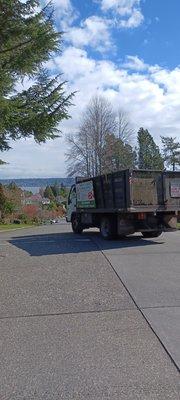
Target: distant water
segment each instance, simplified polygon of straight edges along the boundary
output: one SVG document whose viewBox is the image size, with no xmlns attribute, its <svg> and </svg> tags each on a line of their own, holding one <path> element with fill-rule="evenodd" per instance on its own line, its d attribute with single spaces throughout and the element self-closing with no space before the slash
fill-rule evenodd
<svg viewBox="0 0 180 400">
<path fill-rule="evenodd" d="M 19 186 L 21 189 L 32 192 L 34 194 L 39 193 L 39 191 L 41 187 L 37 186 L 39 187 L 30 187 L 32 186 L 29 187 L 25 186 L 27 187 L 23 186 L 25 187 Z"/>
<path fill-rule="evenodd" d="M 9 184 L 12 182 L 16 183 L 16 185 L 26 190 L 29 190 L 34 193 L 38 193 L 40 188 L 44 188 L 47 186 L 57 184 L 60 186 L 62 184 L 66 187 L 71 187 L 74 182 L 74 178 L 31 178 L 25 179 L 21 178 L 23 179 L 0 179 L 0 183 L 5 184 Z"/>
</svg>

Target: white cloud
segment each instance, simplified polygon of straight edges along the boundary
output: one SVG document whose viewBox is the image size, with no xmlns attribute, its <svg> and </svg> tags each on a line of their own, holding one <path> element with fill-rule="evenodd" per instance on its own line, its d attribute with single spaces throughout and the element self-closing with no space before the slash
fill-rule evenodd
<svg viewBox="0 0 180 400">
<path fill-rule="evenodd" d="M 60 15 L 69 14 L 71 12 L 73 8 L 70 0 L 53 0 L 53 4 L 55 7 L 56 12 L 58 10 L 59 15 L 62 14 Z"/>
<path fill-rule="evenodd" d="M 180 83 L 180 68 L 178 67 L 171 71 L 162 68 L 157 65 L 151 66 L 146 64 L 136 56 L 128 56 L 123 66 L 118 67 L 115 63 L 109 61 L 103 60 L 98 61 L 89 57 L 87 51 L 72 46 L 65 49 L 63 53 L 54 60 L 56 68 L 64 73 L 64 78 L 69 81 L 68 87 L 67 91 L 77 91 L 74 101 L 75 106 L 70 108 L 72 119 L 64 122 L 60 125 L 64 137 L 67 132 L 76 132 L 83 111 L 87 105 L 91 97 L 96 94 L 102 94 L 111 102 L 116 109 L 120 107 L 128 113 L 136 130 L 141 126 L 149 129 L 156 142 L 160 145 L 160 135 L 172 135 L 180 138 L 179 130 L 180 124 L 180 115 L 179 111 L 180 97 L 179 89 Z M 23 140 L 12 145 L 14 149 L 7 153 L 2 154 L 1 158 L 11 163 L 9 165 L 1 167 L 1 177 L 42 176 L 65 176 L 66 172 L 65 158 L 64 154 L 66 150 L 65 140 L 62 138 L 48 142 L 40 146 L 34 143 L 33 139 Z"/>
<path fill-rule="evenodd" d="M 143 22 L 144 18 L 140 8 L 140 4 L 141 0 L 100 0 L 102 12 L 113 12 L 116 17 L 116 19 L 117 25 L 123 28 L 135 28 L 137 27 Z"/>
<path fill-rule="evenodd" d="M 139 6 L 140 2 L 140 0 L 101 0 L 101 8 L 106 11 L 110 9 L 114 9 L 122 16 L 131 14 L 132 10 L 133 7 L 138 6 Z"/>
<path fill-rule="evenodd" d="M 71 86 L 71 90 L 78 90 L 75 100 L 76 106 L 72 111 L 73 119 L 67 123 L 66 129 L 73 129 L 77 126 L 81 113 L 93 94 L 100 93 L 106 96 L 113 103 L 116 108 L 121 107 L 129 113 L 136 128 L 142 125 L 151 130 L 156 140 L 159 141 L 160 134 L 179 134 L 180 116 L 179 111 L 180 95 L 178 90 L 180 83 L 180 68 L 169 71 L 158 66 L 151 66 L 145 63 L 136 56 L 128 56 L 125 63 L 120 68 L 113 62 L 102 60 L 98 61 L 92 58 L 88 57 L 88 53 L 84 50 L 71 47 L 66 49 L 62 55 L 56 59 L 56 69 L 59 64 L 59 69 L 63 71 Z"/>
<path fill-rule="evenodd" d="M 119 26 L 123 28 L 135 28 L 139 26 L 143 22 L 144 18 L 141 12 L 142 11 L 136 10 L 132 10 L 132 12 L 131 16 L 127 19 L 123 19 L 119 21 Z"/>
<path fill-rule="evenodd" d="M 65 39 L 71 42 L 75 46 L 81 47 L 90 45 L 90 46 L 94 47 L 98 50 L 102 51 L 112 46 L 109 29 L 110 25 L 110 21 L 94 15 L 81 22 L 80 27 L 73 27 L 65 34 Z"/>
<path fill-rule="evenodd" d="M 78 12 L 77 11 L 73 6 L 71 2 L 71 0 L 53 0 L 53 4 L 55 9 L 55 14 L 56 20 L 57 22 L 64 31 L 70 26 L 71 26 L 78 16 Z"/>
<path fill-rule="evenodd" d="M 57 56 L 54 60 L 55 69 L 58 70 L 57 69 L 63 72 L 65 77 L 69 82 L 71 84 L 75 84 L 76 79 L 77 79 L 82 76 L 86 76 L 93 71 L 94 71 L 96 65 L 96 61 L 88 58 L 87 53 L 86 51 L 82 49 L 76 48 L 72 46 L 65 49 L 62 56 Z"/>
<path fill-rule="evenodd" d="M 180 115 L 179 111 L 180 97 L 179 89 L 180 83 L 180 66 L 171 71 L 156 65 L 148 65 L 136 55 L 127 55 L 121 66 L 109 60 L 97 60 L 88 54 L 86 47 L 91 46 L 101 51 L 114 48 L 110 34 L 112 26 L 123 28 L 133 28 L 139 26 L 144 19 L 140 8 L 141 0 L 98 0 L 101 6 L 101 16 L 94 15 L 89 17 L 77 24 L 77 11 L 73 6 L 70 0 L 54 0 L 58 24 L 65 32 L 64 37 L 70 44 L 61 54 L 48 62 L 48 68 L 55 73 L 64 72 L 64 79 L 68 80 L 66 92 L 77 91 L 76 95 L 73 101 L 75 105 L 69 111 L 72 116 L 70 120 L 61 122 L 60 127 L 64 137 L 68 132 L 75 132 L 78 128 L 82 112 L 93 95 L 102 94 L 111 102 L 115 109 L 120 107 L 128 113 L 136 130 L 141 126 L 149 129 L 156 142 L 160 144 L 160 135 L 175 135 L 180 141 Z M 12 144 L 13 149 L 0 157 L 10 163 L 9 165 L 1 166 L 1 177 L 29 177 L 66 176 L 65 155 L 66 145 L 63 137 L 39 146 L 31 138 L 27 140 L 21 140 Z M 24 88 L 28 87 L 31 81 L 24 80 Z M 18 82 L 17 89 L 22 89 L 22 85 Z M 143 44 L 147 44 L 147 38 Z"/>
<path fill-rule="evenodd" d="M 126 58 L 125 64 L 124 62 L 122 65 L 122 67 L 127 69 L 131 69 L 135 71 L 143 71 L 148 69 L 150 67 L 146 64 L 145 64 L 143 60 L 142 60 L 137 56 L 132 56 L 128 55 Z"/>
</svg>

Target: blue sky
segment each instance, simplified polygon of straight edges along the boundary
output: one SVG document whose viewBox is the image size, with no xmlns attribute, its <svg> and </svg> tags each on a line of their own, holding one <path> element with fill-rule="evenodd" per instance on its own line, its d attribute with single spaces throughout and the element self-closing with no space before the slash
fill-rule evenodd
<svg viewBox="0 0 180 400">
<path fill-rule="evenodd" d="M 62 138 L 39 146 L 30 139 L 13 144 L 13 149 L 2 156 L 9 164 L 1 168 L 1 177 L 32 177 L 66 176 L 65 154 L 67 147 L 65 139 L 67 133 L 73 133 L 77 131 L 81 114 L 94 94 L 104 95 L 112 104 L 115 109 L 121 109 L 128 114 L 130 120 L 136 131 L 141 125 L 149 130 L 158 144 L 160 143 L 160 135 L 175 135 L 180 141 L 180 53 L 179 47 L 180 27 L 179 21 L 180 9 L 180 0 L 174 0 L 75 0 L 53 0 L 55 9 L 56 23 L 57 28 L 64 31 L 63 53 L 48 62 L 49 73 L 62 72 L 68 81 L 67 91 L 78 91 L 74 101 L 75 106 L 70 109 L 72 119 L 61 124 Z"/>
<path fill-rule="evenodd" d="M 174 68 L 179 64 L 180 52 L 179 50 L 178 52 L 180 31 L 179 17 L 180 13 L 180 1 L 176 0 L 146 0 L 139 2 L 137 9 L 141 12 L 144 19 L 137 27 L 129 29 L 117 29 L 117 25 L 113 28 L 111 26 L 111 31 L 113 42 L 117 48 L 117 54 L 111 54 L 111 49 L 108 53 L 108 58 L 109 58 L 117 62 L 128 54 L 138 54 L 139 57 L 144 59 L 147 64 L 156 64 L 170 68 Z M 112 8 L 105 13 L 101 11 L 100 4 L 102 3 L 89 0 L 83 1 L 75 0 L 71 2 L 79 12 L 79 17 L 75 23 L 78 27 L 79 22 L 94 15 L 98 15 L 100 17 L 112 18 Z M 101 57 L 97 53 L 95 57 Z"/>
</svg>

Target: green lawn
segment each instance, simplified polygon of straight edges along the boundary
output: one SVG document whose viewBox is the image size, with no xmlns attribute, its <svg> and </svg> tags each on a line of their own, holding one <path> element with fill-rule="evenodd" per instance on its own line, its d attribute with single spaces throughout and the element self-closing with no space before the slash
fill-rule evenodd
<svg viewBox="0 0 180 400">
<path fill-rule="evenodd" d="M 178 229 L 180 229 L 180 223 L 178 223 L 177 226 Z"/>
<path fill-rule="evenodd" d="M 33 224 L 25 224 L 21 223 L 23 224 L 0 224 L 0 231 L 3 230 L 9 230 L 13 229 L 26 228 L 34 226 Z"/>
</svg>

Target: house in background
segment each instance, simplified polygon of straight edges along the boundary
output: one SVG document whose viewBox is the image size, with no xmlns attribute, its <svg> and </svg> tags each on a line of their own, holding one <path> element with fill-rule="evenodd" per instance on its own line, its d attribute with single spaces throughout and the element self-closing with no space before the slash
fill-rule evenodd
<svg viewBox="0 0 180 400">
<path fill-rule="evenodd" d="M 42 200 L 42 205 L 49 205 L 51 202 L 49 198 L 47 198 L 43 197 Z"/>
<path fill-rule="evenodd" d="M 24 198 L 23 203 L 25 205 L 34 205 L 38 206 L 43 205 L 49 205 L 50 203 L 50 199 L 46 198 L 41 196 L 41 194 L 35 194 L 33 195 L 32 195 L 28 197 Z"/>
</svg>

